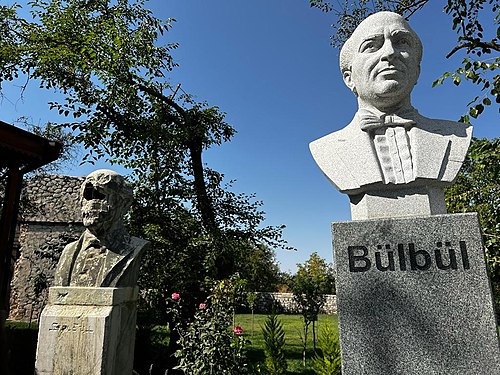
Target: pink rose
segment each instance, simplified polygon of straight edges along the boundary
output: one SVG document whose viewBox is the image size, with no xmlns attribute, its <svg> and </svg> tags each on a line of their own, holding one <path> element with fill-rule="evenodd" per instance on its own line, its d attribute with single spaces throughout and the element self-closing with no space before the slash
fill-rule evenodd
<svg viewBox="0 0 500 375">
<path fill-rule="evenodd" d="M 243 331 L 242 327 L 238 326 L 235 326 L 233 330 L 234 334 L 239 335 L 243 333 Z"/>
<path fill-rule="evenodd" d="M 172 293 L 171 297 L 173 300 L 177 300 L 180 299 L 180 294 L 176 293 Z"/>
<path fill-rule="evenodd" d="M 201 309 L 205 309 L 206 308 L 206 304 L 204 303 L 200 303 L 199 308 Z"/>
</svg>

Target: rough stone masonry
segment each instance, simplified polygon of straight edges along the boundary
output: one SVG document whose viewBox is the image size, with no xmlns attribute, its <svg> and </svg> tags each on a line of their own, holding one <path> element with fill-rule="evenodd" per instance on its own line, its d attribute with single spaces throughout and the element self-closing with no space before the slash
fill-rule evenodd
<svg viewBox="0 0 500 375">
<path fill-rule="evenodd" d="M 9 319 L 22 321 L 37 320 L 46 302 L 48 294 L 48 286 L 52 285 L 55 269 L 63 248 L 69 243 L 77 239 L 84 230 L 79 205 L 79 190 L 84 178 L 59 175 L 37 175 L 28 181 L 24 189 L 22 201 L 23 206 L 22 215 L 19 221 L 19 233 L 18 238 L 19 256 L 15 263 L 13 278 L 11 284 L 10 309 Z"/>
</svg>

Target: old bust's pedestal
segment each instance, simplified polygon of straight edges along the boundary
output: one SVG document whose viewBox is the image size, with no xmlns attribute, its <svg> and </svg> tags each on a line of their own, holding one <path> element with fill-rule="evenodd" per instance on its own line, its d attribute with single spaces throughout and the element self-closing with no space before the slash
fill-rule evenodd
<svg viewBox="0 0 500 375">
<path fill-rule="evenodd" d="M 42 313 L 40 322 L 36 362 L 35 366 L 37 375 L 131 375 L 133 370 L 137 295 L 138 295 L 137 282 L 141 256 L 149 245 L 147 241 L 128 235 L 123 225 L 123 216 L 127 211 L 132 201 L 132 190 L 123 177 L 110 170 L 98 170 L 87 176 L 81 188 L 82 211 L 83 223 L 86 228 L 80 239 L 67 245 L 63 250 L 56 269 L 54 280 L 54 287 L 50 287 L 48 304 Z"/>
<path fill-rule="evenodd" d="M 48 306 L 44 309 L 41 317 L 39 329 L 39 342 L 36 363 L 36 375 L 42 375 L 105 375 L 131 375 L 133 367 L 136 312 L 136 304 L 138 292 L 137 288 L 96 288 L 74 287 L 51 287 L 49 293 Z"/>
</svg>

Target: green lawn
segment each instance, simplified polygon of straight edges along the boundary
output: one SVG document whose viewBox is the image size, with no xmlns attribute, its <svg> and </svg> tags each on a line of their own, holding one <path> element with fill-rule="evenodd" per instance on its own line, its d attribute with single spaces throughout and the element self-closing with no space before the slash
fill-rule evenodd
<svg viewBox="0 0 500 375">
<path fill-rule="evenodd" d="M 288 370 L 290 375 L 296 374 L 313 375 L 311 364 L 311 359 L 313 356 L 312 329 L 312 325 L 310 325 L 308 336 L 308 347 L 306 367 L 303 367 L 302 360 L 302 353 L 303 319 L 301 315 L 279 315 L 278 317 L 282 322 L 285 333 L 286 343 L 285 350 L 288 363 Z M 261 328 L 264 324 L 267 315 L 254 315 L 253 330 L 252 327 L 252 314 L 238 314 L 235 319 L 236 325 L 240 325 L 244 330 L 245 338 L 251 341 L 248 352 L 250 363 L 264 362 L 263 341 L 262 331 Z M 317 334 L 319 335 L 322 325 L 328 321 L 337 328 L 337 315 L 320 315 L 317 324 Z"/>
</svg>

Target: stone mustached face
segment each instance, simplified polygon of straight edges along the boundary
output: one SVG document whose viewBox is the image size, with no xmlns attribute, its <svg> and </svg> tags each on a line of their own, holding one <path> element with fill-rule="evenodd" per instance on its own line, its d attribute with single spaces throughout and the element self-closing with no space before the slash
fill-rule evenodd
<svg viewBox="0 0 500 375">
<path fill-rule="evenodd" d="M 343 75 L 346 85 L 358 96 L 360 100 L 375 106 L 396 106 L 409 97 L 412 90 L 417 81 L 420 69 L 421 47 L 419 39 L 403 18 L 396 14 L 384 12 L 371 16 L 360 24 L 344 47 L 343 56 Z"/>
<path fill-rule="evenodd" d="M 107 194 L 101 191 L 102 189 L 89 183 L 85 183 L 84 193 L 82 199 L 82 213 L 83 223 L 85 227 L 96 230 L 98 232 L 102 231 L 107 225 L 113 218 L 111 214 L 112 210 L 112 207 L 110 203 L 111 197 Z"/>
<path fill-rule="evenodd" d="M 96 235 L 104 233 L 110 229 L 114 224 L 122 221 L 122 216 L 129 209 L 132 199 L 132 192 L 130 187 L 128 187 L 123 177 L 112 171 L 106 170 L 98 170 L 88 175 L 81 189 L 82 206 L 81 211 L 84 226 Z"/>
</svg>

